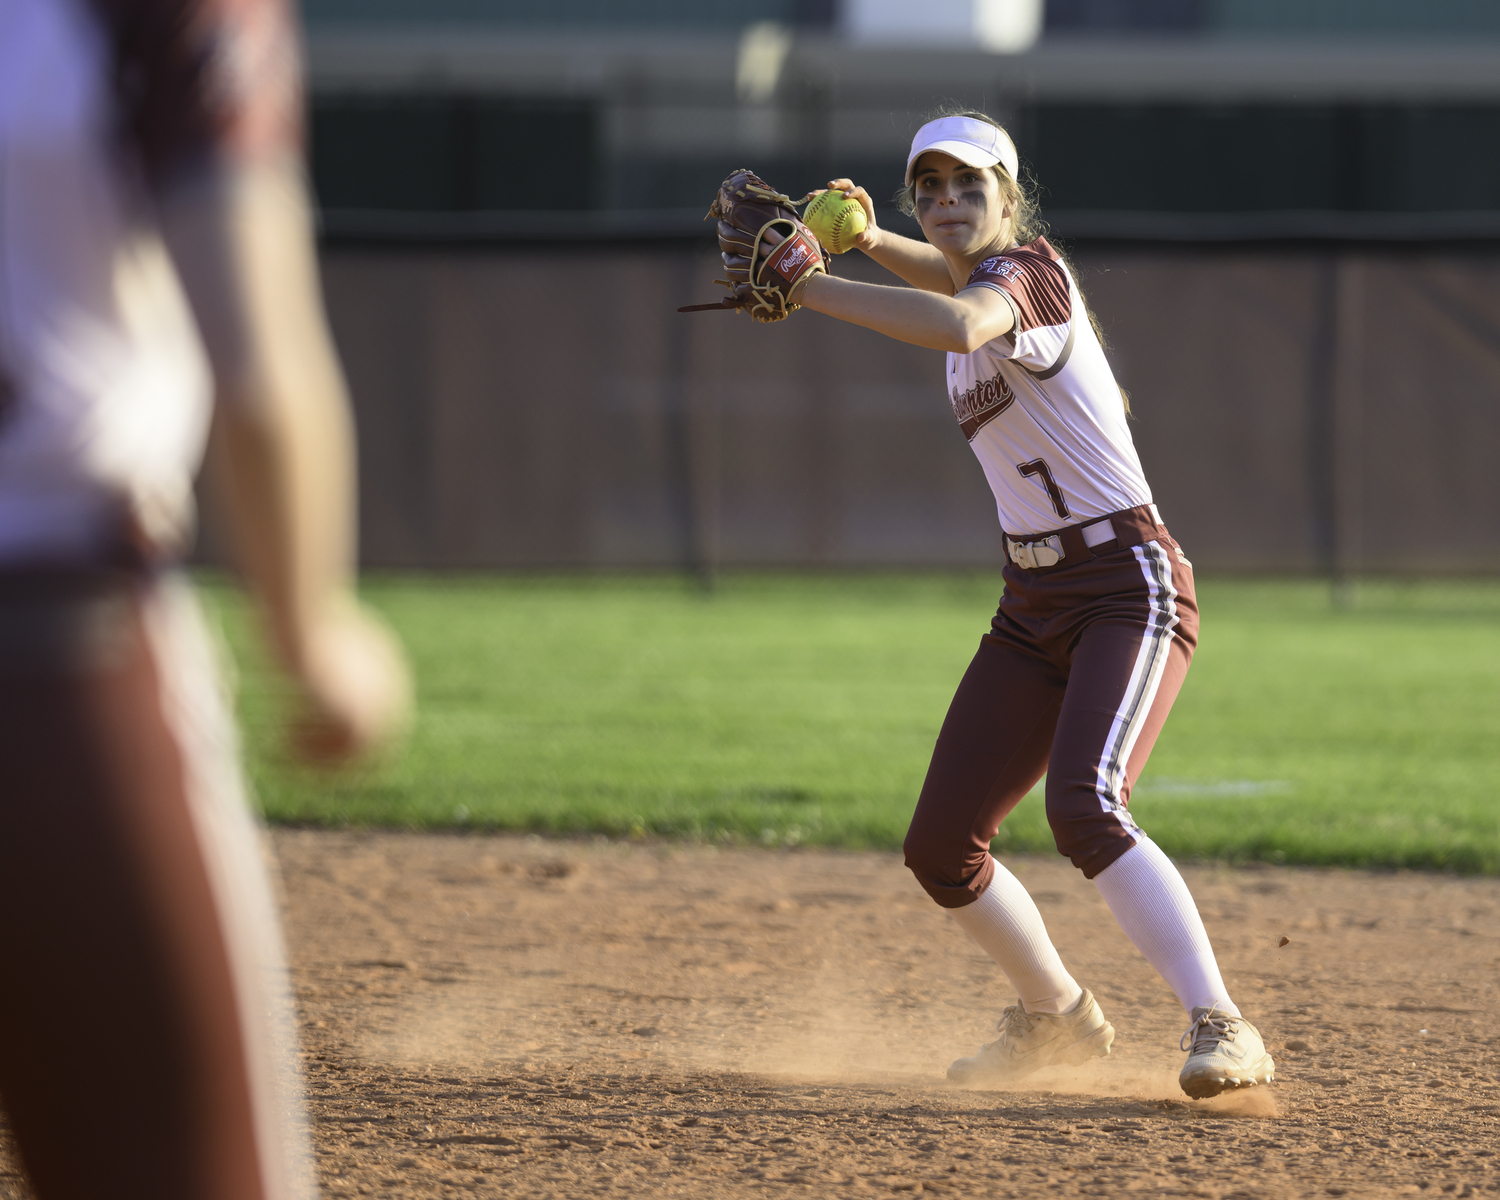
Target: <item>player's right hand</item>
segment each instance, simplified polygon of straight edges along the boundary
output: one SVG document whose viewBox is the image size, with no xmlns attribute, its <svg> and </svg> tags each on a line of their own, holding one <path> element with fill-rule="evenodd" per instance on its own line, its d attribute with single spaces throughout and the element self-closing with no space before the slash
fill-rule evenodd
<svg viewBox="0 0 1500 1200">
<path fill-rule="evenodd" d="M 854 238 L 853 245 L 857 248 L 868 251 L 872 250 L 877 246 L 881 237 L 881 231 L 877 224 L 873 202 L 866 190 L 847 178 L 837 178 L 828 182 L 827 190 L 840 190 L 847 197 L 857 199 L 863 208 L 866 216 L 866 229 Z"/>
<path fill-rule="evenodd" d="M 303 634 L 303 653 L 294 673 L 303 698 L 303 711 L 294 719 L 290 742 L 295 755 L 313 765 L 337 766 L 359 758 L 399 738 L 410 723 L 412 708 L 411 676 L 400 643 L 383 621 L 349 596 L 334 603 Z"/>
</svg>

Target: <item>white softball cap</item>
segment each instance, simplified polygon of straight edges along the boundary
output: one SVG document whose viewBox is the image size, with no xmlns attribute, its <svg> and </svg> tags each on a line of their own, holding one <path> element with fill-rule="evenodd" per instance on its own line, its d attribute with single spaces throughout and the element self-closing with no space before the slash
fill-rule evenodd
<svg viewBox="0 0 1500 1200">
<path fill-rule="evenodd" d="M 936 119 L 922 126 L 914 137 L 907 163 L 905 181 L 909 187 L 913 182 L 914 165 L 921 154 L 930 151 L 942 152 L 969 166 L 984 168 L 1002 165 L 1013 179 L 1018 179 L 1019 160 L 1015 145 L 1005 130 L 971 117 L 954 116 Z"/>
</svg>

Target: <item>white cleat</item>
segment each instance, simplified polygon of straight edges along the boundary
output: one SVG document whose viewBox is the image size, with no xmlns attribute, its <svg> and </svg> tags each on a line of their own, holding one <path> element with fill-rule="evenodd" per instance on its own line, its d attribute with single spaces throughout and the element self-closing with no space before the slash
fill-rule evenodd
<svg viewBox="0 0 1500 1200">
<path fill-rule="evenodd" d="M 1091 992 L 1085 989 L 1081 999 L 1071 1012 L 1058 1015 L 1027 1013 L 1019 1003 L 1004 1010 L 997 1027 L 1001 1037 L 986 1045 L 974 1056 L 958 1059 L 948 1068 L 947 1079 L 961 1085 L 1005 1085 L 1051 1065 L 1078 1065 L 1091 1058 L 1109 1055 L 1115 1029 L 1106 1021 Z"/>
<path fill-rule="evenodd" d="M 1217 1013 L 1213 1007 L 1192 1009 L 1192 1023 L 1182 1037 L 1180 1046 L 1189 1056 L 1178 1080 L 1185 1093 L 1196 1099 L 1208 1098 L 1230 1090 L 1273 1082 L 1275 1065 L 1257 1029 L 1243 1018 Z"/>
</svg>

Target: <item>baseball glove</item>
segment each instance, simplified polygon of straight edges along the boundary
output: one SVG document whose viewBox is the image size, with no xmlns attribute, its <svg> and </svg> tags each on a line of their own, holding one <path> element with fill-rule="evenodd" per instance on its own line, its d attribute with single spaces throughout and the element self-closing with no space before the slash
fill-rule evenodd
<svg viewBox="0 0 1500 1200">
<path fill-rule="evenodd" d="M 705 219 L 718 219 L 718 238 L 728 279 L 715 280 L 728 288 L 731 294 L 715 304 L 684 306 L 679 312 L 726 309 L 747 311 L 755 320 L 768 323 L 782 320 L 800 306 L 790 300 L 795 290 L 811 275 L 828 270 L 829 254 L 796 215 L 794 200 L 772 188 L 749 169 L 738 169 L 724 181 Z"/>
</svg>

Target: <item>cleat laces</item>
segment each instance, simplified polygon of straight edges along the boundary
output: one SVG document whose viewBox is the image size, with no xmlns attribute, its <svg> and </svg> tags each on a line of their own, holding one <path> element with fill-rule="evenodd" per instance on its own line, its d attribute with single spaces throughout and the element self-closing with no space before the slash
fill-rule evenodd
<svg viewBox="0 0 1500 1200">
<path fill-rule="evenodd" d="M 1194 1019 L 1180 1039 L 1179 1048 L 1191 1054 L 1211 1052 L 1217 1044 L 1230 1038 L 1239 1019 L 1225 1014 L 1218 1014 L 1213 1007 Z"/>
<path fill-rule="evenodd" d="M 1035 1018 L 1018 1005 L 1005 1007 L 997 1023 L 996 1029 L 1001 1036 L 989 1045 L 996 1046 L 1010 1039 L 1019 1039 L 1029 1033 L 1035 1026 Z"/>
</svg>

